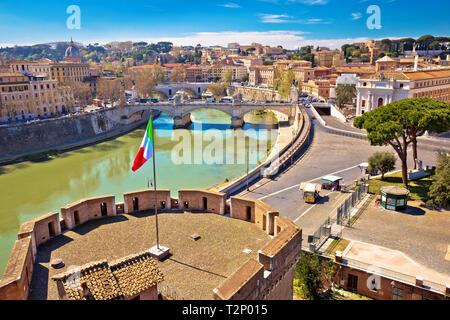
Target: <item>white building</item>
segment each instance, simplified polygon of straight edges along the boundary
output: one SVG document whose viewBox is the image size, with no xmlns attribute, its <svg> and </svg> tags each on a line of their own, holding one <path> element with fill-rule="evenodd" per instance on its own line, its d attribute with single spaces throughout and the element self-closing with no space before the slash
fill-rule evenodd
<svg viewBox="0 0 450 320">
<path fill-rule="evenodd" d="M 442 69 L 440 70 L 424 70 L 412 72 L 397 72 L 379 73 L 360 78 L 356 86 L 357 92 L 357 107 L 356 114 L 357 116 L 381 106 L 391 103 L 391 102 L 407 98 L 426 97 L 449 103 L 450 101 L 450 69 Z"/>
</svg>

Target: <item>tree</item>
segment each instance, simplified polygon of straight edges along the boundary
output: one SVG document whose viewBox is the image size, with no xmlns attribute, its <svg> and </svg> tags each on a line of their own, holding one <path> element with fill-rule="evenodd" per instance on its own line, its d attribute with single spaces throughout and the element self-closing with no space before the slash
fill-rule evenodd
<svg viewBox="0 0 450 320">
<path fill-rule="evenodd" d="M 402 163 L 402 176 L 403 184 L 407 187 L 407 148 L 413 142 L 413 156 L 417 159 L 417 137 L 422 134 L 427 130 L 437 132 L 448 131 L 450 127 L 450 104 L 427 98 L 410 98 L 399 100 L 366 113 L 359 117 L 355 118 L 354 123 L 355 127 L 360 128 L 364 128 L 368 133 L 367 137 L 372 145 L 391 145 L 397 153 Z"/>
<path fill-rule="evenodd" d="M 282 98 L 287 98 L 290 96 L 291 88 L 293 84 L 295 79 L 295 75 L 293 71 L 291 70 L 287 70 L 282 73 L 282 74 L 280 83 L 278 87 L 278 92 Z"/>
<path fill-rule="evenodd" d="M 155 88 L 156 84 L 156 82 L 154 78 L 154 72 L 150 69 L 142 69 L 135 74 L 135 87 L 138 95 L 142 98 L 147 98 L 151 97 Z"/>
<path fill-rule="evenodd" d="M 166 80 L 166 73 L 165 69 L 159 66 L 152 66 L 154 67 L 150 69 L 152 74 L 152 77 L 155 83 L 156 84 L 160 84 L 165 82 Z"/>
<path fill-rule="evenodd" d="M 438 160 L 435 174 L 432 179 L 432 183 L 429 190 L 428 195 L 429 199 L 426 204 L 434 208 L 441 207 L 450 208 L 450 155 L 443 153 L 439 152 L 437 156 Z"/>
<path fill-rule="evenodd" d="M 434 36 L 430 35 L 425 35 L 417 39 L 417 43 L 419 44 L 421 49 L 424 50 L 429 50 L 429 46 L 434 40 Z"/>
<path fill-rule="evenodd" d="M 381 180 L 385 179 L 384 178 L 384 174 L 387 172 L 394 170 L 396 161 L 395 155 L 389 152 L 375 152 L 370 158 L 369 156 L 368 163 L 369 165 L 368 170 L 371 172 L 381 172 Z"/>
<path fill-rule="evenodd" d="M 72 90 L 74 99 L 81 105 L 79 106 L 86 106 L 91 100 L 93 96 L 93 93 L 90 87 L 89 83 L 75 82 L 73 82 L 69 84 L 69 86 Z"/>
<path fill-rule="evenodd" d="M 333 273 L 332 260 L 321 260 L 317 254 L 303 251 L 300 259 L 295 268 L 295 278 L 300 279 L 300 288 L 303 296 L 307 299 L 316 300 L 320 299 L 320 294 L 326 289 L 326 285 L 330 282 Z"/>
<path fill-rule="evenodd" d="M 344 54 L 344 57 L 347 57 L 347 48 L 351 47 L 351 45 L 349 44 L 343 44 L 345 45 L 341 46 L 341 49 Z"/>
<path fill-rule="evenodd" d="M 441 48 L 441 44 L 438 41 L 434 40 L 436 41 L 432 41 L 429 46 L 430 49 L 433 50 L 438 50 Z"/>
<path fill-rule="evenodd" d="M 110 102 L 113 107 L 117 102 L 119 107 L 124 105 L 125 100 L 125 96 L 124 89 L 120 81 L 121 80 L 114 79 L 116 80 L 102 79 L 98 82 L 97 89 L 97 96 L 106 101 Z"/>
<path fill-rule="evenodd" d="M 178 66 L 174 68 L 170 74 L 170 81 L 173 82 L 181 82 L 185 80 L 185 70 L 183 67 L 179 66 Z"/>
<path fill-rule="evenodd" d="M 355 85 L 348 85 L 338 84 L 336 87 L 336 102 L 337 104 L 341 109 L 344 104 L 350 104 L 356 96 L 356 94 L 357 94 Z"/>
<path fill-rule="evenodd" d="M 226 88 L 230 87 L 231 84 L 233 79 L 233 70 L 231 69 L 227 69 L 224 74 L 222 80 L 223 83 Z"/>
<path fill-rule="evenodd" d="M 391 103 L 368 112 L 359 117 L 355 118 L 354 122 L 354 126 L 361 129 L 364 128 L 367 132 L 367 139 L 370 141 L 371 145 L 389 145 L 393 147 L 401 160 L 402 166 L 402 178 L 404 186 L 407 187 L 407 149 L 411 141 L 407 133 L 407 124 L 403 121 L 403 117 L 405 114 L 405 110 L 398 109 L 394 103 Z"/>
<path fill-rule="evenodd" d="M 450 130 L 450 104 L 429 98 L 411 98 L 402 100 L 397 104 L 402 104 L 405 108 L 410 110 L 407 113 L 409 121 L 408 128 L 409 126 L 409 131 L 412 141 L 413 159 L 418 159 L 417 146 L 417 137 L 422 136 L 427 131 L 438 133 L 445 132 Z M 414 160 L 414 169 L 416 169 L 416 163 Z"/>
<path fill-rule="evenodd" d="M 225 88 L 226 89 L 223 83 L 217 82 L 219 83 L 214 83 L 210 84 L 207 90 L 207 91 L 211 92 L 212 95 L 217 98 L 220 97 L 225 96 L 226 94 Z"/>
<path fill-rule="evenodd" d="M 387 38 L 386 39 L 382 39 L 381 42 L 381 43 L 386 51 L 391 51 L 392 47 L 392 40 L 391 40 Z"/>
</svg>

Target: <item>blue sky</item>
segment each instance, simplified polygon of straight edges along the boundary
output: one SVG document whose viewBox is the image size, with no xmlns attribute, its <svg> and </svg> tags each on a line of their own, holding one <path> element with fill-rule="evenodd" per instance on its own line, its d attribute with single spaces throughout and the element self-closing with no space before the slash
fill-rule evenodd
<svg viewBox="0 0 450 320">
<path fill-rule="evenodd" d="M 55 0 L 51 1 L 25 0 L 18 1 L 0 0 L 0 46 L 19 44 L 32 44 L 67 40 L 73 37 L 76 42 L 88 43 L 131 40 L 159 41 L 166 40 L 181 45 L 194 44 L 211 45 L 225 45 L 229 42 L 237 42 L 244 44 L 255 42 L 272 45 L 282 45 L 286 48 L 292 49 L 307 44 L 337 47 L 347 42 L 390 37 L 415 37 L 427 34 L 450 36 L 450 1 L 446 0 L 437 1 L 401 0 L 236 0 L 165 1 L 145 0 L 130 1 L 105 0 Z M 78 5 L 81 11 L 81 30 L 69 30 L 66 25 L 66 21 L 69 16 L 65 11 L 69 5 Z M 366 22 L 370 14 L 365 12 L 370 5 L 378 5 L 381 12 L 381 29 L 368 29 Z"/>
</svg>

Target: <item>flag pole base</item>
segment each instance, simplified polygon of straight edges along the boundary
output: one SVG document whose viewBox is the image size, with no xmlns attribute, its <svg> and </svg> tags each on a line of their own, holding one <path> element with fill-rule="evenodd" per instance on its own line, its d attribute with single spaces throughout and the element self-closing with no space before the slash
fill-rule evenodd
<svg viewBox="0 0 450 320">
<path fill-rule="evenodd" d="M 159 261 L 166 257 L 170 252 L 170 249 L 166 247 L 160 245 L 159 248 L 156 245 L 149 249 L 149 252 L 151 256 Z"/>
</svg>

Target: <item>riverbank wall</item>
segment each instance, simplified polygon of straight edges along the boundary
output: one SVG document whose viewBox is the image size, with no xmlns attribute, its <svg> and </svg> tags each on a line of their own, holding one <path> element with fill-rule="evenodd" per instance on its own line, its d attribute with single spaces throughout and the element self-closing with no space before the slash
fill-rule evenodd
<svg viewBox="0 0 450 320">
<path fill-rule="evenodd" d="M 51 151 L 62 151 L 87 145 L 115 137 L 133 130 L 146 122 L 150 115 L 150 110 L 135 113 L 129 117 L 126 108 L 110 108 L 98 112 L 53 119 L 50 119 L 24 124 L 0 127 L 0 164 L 5 164 L 26 159 L 26 157 Z"/>
<path fill-rule="evenodd" d="M 294 158 L 308 146 L 309 142 L 311 126 L 309 115 L 304 108 L 299 108 L 297 105 L 297 114 L 294 127 L 295 133 L 292 140 L 286 145 L 281 148 L 275 146 L 266 160 L 248 173 L 240 176 L 227 183 L 218 186 L 212 187 L 209 189 L 225 193 L 229 197 L 237 194 L 245 189 L 247 185 L 247 178 L 249 186 L 257 181 L 267 176 L 275 175 L 280 171 L 292 164 Z"/>
</svg>

